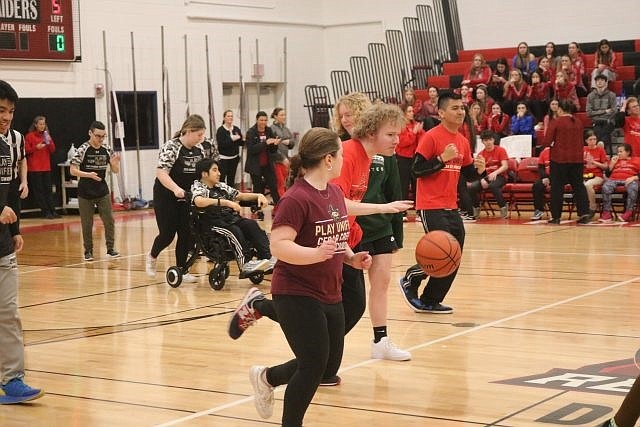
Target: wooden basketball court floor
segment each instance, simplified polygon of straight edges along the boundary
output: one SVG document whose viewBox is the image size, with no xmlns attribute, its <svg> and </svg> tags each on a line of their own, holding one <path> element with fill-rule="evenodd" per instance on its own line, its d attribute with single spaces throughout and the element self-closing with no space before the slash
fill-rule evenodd
<svg viewBox="0 0 640 427">
<path fill-rule="evenodd" d="M 456 309 L 451 315 L 416 314 L 406 306 L 396 284 L 407 267 L 413 263 L 413 248 L 423 233 L 420 223 L 405 224 L 405 248 L 395 255 L 389 292 L 389 334 L 395 343 L 413 353 L 411 362 L 370 360 L 371 325 L 367 313 L 346 339 L 340 386 L 319 389 L 307 413 L 304 426 L 505 426 L 596 425 L 611 416 L 639 372 L 637 354 L 640 344 L 640 229 L 632 224 L 621 226 L 532 225 L 520 220 L 488 219 L 467 226 L 467 238 L 461 269 L 446 302 Z M 173 262 L 173 249 L 162 253 L 157 278 L 148 278 L 144 271 L 144 258 L 157 232 L 152 211 L 116 213 L 117 247 L 123 256 L 115 260 L 105 260 L 103 230 L 96 216 L 94 262 L 83 263 L 79 218 L 71 215 L 57 221 L 26 219 L 22 224 L 26 249 L 19 255 L 20 271 L 19 305 L 25 334 L 27 383 L 46 389 L 46 396 L 29 404 L 0 407 L 0 426 L 279 426 L 284 388 L 277 389 L 274 417 L 263 421 L 254 409 L 248 371 L 253 364 L 277 364 L 292 357 L 279 326 L 265 317 L 235 342 L 225 333 L 230 314 L 251 284 L 248 280 L 238 280 L 236 266 L 222 291 L 211 290 L 205 275 L 211 265 L 200 260 L 194 270 L 202 275 L 199 283 L 172 288 L 164 282 L 163 270 Z M 266 293 L 270 292 L 268 279 L 259 286 Z"/>
</svg>

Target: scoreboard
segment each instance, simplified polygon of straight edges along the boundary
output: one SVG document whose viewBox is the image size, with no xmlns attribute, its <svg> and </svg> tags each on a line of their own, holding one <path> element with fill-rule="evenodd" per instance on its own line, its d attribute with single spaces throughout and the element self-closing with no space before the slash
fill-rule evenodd
<svg viewBox="0 0 640 427">
<path fill-rule="evenodd" d="M 0 59 L 50 60 L 65 61 L 75 61 L 74 42 L 74 23 L 72 7 L 73 0 L 0 0 Z"/>
</svg>

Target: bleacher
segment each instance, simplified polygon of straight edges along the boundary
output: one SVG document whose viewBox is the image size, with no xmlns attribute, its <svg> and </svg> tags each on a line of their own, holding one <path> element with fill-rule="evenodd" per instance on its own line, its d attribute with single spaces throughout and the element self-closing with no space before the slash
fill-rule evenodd
<svg viewBox="0 0 640 427">
<path fill-rule="evenodd" d="M 501 47 L 489 49 L 458 50 L 458 61 L 444 63 L 442 67 L 442 74 L 427 77 L 427 86 L 433 85 L 441 89 L 454 89 L 459 87 L 465 74 L 470 68 L 473 56 L 477 53 L 482 54 L 489 65 L 493 66 L 498 58 L 505 57 L 510 64 L 518 49 L 514 47 Z M 619 96 L 637 95 L 634 89 L 634 84 L 640 77 L 640 39 L 632 40 L 610 41 L 610 46 L 617 56 L 617 77 L 615 81 L 609 82 L 609 88 Z M 585 73 L 590 79 L 592 71 L 597 42 L 579 43 L 585 58 Z M 585 111 L 586 97 L 580 97 L 581 111 L 575 114 L 583 123 L 585 127 L 591 127 L 592 123 Z M 544 45 L 530 47 L 531 52 L 538 58 L 544 51 Z M 428 99 L 427 90 L 416 90 L 416 98 L 423 100 Z M 568 45 L 557 45 L 556 50 L 562 54 L 566 53 Z"/>
</svg>

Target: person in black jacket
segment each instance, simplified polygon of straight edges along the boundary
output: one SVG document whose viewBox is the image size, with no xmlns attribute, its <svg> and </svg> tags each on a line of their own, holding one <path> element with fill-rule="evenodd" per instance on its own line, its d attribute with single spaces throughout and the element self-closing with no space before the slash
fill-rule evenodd
<svg viewBox="0 0 640 427">
<path fill-rule="evenodd" d="M 259 111 L 256 116 L 256 124 L 247 131 L 246 138 L 247 157 L 245 164 L 245 172 L 249 173 L 253 184 L 253 193 L 264 194 L 265 184 L 269 187 L 274 204 L 278 202 L 280 198 L 277 188 L 274 163 L 277 159 L 278 146 L 282 140 L 276 137 L 271 128 L 267 126 L 268 117 L 265 111 Z"/>
<path fill-rule="evenodd" d="M 216 139 L 218 146 L 219 155 L 220 181 L 234 188 L 237 168 L 240 159 L 239 154 L 240 147 L 244 143 L 241 131 L 239 127 L 233 125 L 234 113 L 230 110 L 226 110 L 223 114 L 223 124 L 216 130 Z"/>
</svg>

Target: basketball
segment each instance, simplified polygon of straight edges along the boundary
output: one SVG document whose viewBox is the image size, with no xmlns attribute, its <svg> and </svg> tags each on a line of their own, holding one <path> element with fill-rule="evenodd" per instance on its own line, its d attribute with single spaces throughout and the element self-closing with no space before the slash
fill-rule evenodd
<svg viewBox="0 0 640 427">
<path fill-rule="evenodd" d="M 424 235 L 417 244 L 415 251 L 415 257 L 417 262 L 421 267 L 425 273 L 433 277 L 439 278 L 448 276 L 452 273 L 459 267 L 461 258 L 461 249 L 457 240 L 450 233 L 440 230 L 434 230 Z"/>
</svg>

